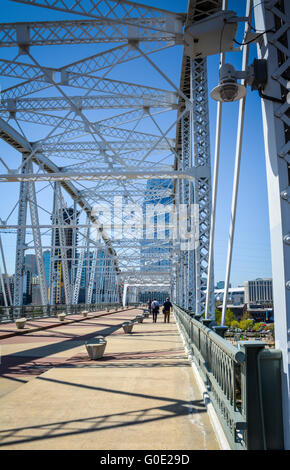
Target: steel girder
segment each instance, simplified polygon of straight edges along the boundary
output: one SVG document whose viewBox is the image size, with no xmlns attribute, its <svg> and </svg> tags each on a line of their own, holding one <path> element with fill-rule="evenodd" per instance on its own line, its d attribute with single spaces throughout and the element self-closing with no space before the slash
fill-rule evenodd
<svg viewBox="0 0 290 470">
<path fill-rule="evenodd" d="M 207 77 L 206 59 L 191 59 L 184 54 L 181 75 L 180 88 L 187 100 L 179 96 L 178 111 L 180 116 L 186 110 L 191 116 L 191 129 L 189 130 L 188 123 L 183 120 L 178 121 L 176 129 L 176 147 L 175 170 L 179 170 L 184 165 L 191 165 L 195 168 L 203 167 L 208 173 L 205 177 L 195 179 L 191 188 L 185 185 L 182 187 L 177 179 L 174 186 L 174 190 L 177 206 L 179 201 L 184 200 L 199 206 L 199 245 L 193 252 L 179 251 L 179 257 L 175 252 L 176 280 L 176 297 L 180 305 L 186 305 L 198 314 L 203 314 L 205 310 L 206 293 L 204 289 L 207 281 L 209 246 L 209 239 L 211 208 L 211 182 L 209 136 L 209 123 Z M 222 0 L 212 0 L 208 2 L 196 1 L 189 1 L 187 16 L 185 24 L 191 24 L 215 13 L 222 8 Z M 213 315 L 214 304 L 213 283 L 210 295 L 210 308 Z M 185 129 L 188 134 L 187 139 L 184 134 Z M 187 150 L 189 144 L 191 150 Z M 190 145 L 188 140 L 190 135 Z M 190 288 L 185 289 L 185 285 Z"/>
<path fill-rule="evenodd" d="M 2 23 L 0 27 L 0 41 L 3 46 L 17 46 L 24 47 L 48 45 L 81 44 L 122 42 L 139 38 L 143 41 L 152 41 L 156 42 L 165 41 L 170 41 L 177 42 L 180 38 L 180 32 L 174 30 L 170 31 L 166 31 L 166 19 L 162 20 L 142 20 L 131 18 L 131 25 L 111 23 L 109 20 L 97 19 L 91 20 L 32 22 L 27 23 L 23 22 L 13 24 L 7 23 Z M 176 15 L 176 22 L 179 20 Z"/>
<path fill-rule="evenodd" d="M 18 225 L 16 245 L 15 270 L 14 293 L 14 306 L 21 306 L 23 301 L 23 286 L 24 264 L 24 253 L 26 230 L 27 204 L 27 190 L 28 182 L 21 182 L 20 185 L 19 196 L 18 219 Z M 22 158 L 23 164 L 23 171 L 26 171 L 25 154 Z"/>
<path fill-rule="evenodd" d="M 121 24 L 131 26 L 140 26 L 145 29 L 155 30 L 160 33 L 165 32 L 178 33 L 182 33 L 181 28 L 185 18 L 183 13 L 178 14 L 168 11 L 124 0 L 95 0 L 88 2 L 81 2 L 77 0 L 70 2 L 66 0 L 11 0 L 21 3 L 43 7 L 93 18 L 100 19 L 117 26 Z"/>
<path fill-rule="evenodd" d="M 290 130 L 290 121 L 289 117 L 290 103 L 289 97 L 290 79 L 289 73 L 290 63 L 290 30 L 289 26 L 290 12 L 290 4 L 286 1 L 273 0 L 267 3 L 254 0 L 254 7 L 255 25 L 258 30 L 266 31 L 263 41 L 257 43 L 258 57 L 267 60 L 268 74 L 268 81 L 262 96 L 262 108 L 265 145 L 269 211 L 273 285 L 273 294 L 275 318 L 275 339 L 276 345 L 283 353 L 283 375 L 282 388 L 285 449 L 290 449 L 290 399 L 289 395 L 290 383 L 289 356 L 290 306 L 290 217 L 289 213 L 290 191 L 290 144 L 289 140 Z"/>
<path fill-rule="evenodd" d="M 205 290 L 207 282 L 209 242 L 211 207 L 211 188 L 210 165 L 210 155 L 208 97 L 206 59 L 196 60 L 191 60 L 191 90 L 193 106 L 193 115 L 192 119 L 193 125 L 193 166 L 196 168 L 208 168 L 208 176 L 203 178 L 196 178 L 194 182 L 194 203 L 198 205 L 199 209 L 199 245 L 195 253 L 196 296 L 196 310 L 197 314 L 203 314 L 205 309 L 206 294 Z M 214 307 L 213 290 L 213 285 L 212 290 L 210 306 L 211 312 Z"/>
<path fill-rule="evenodd" d="M 31 219 L 35 251 L 39 282 L 42 305 L 46 306 L 48 303 L 48 294 L 43 257 L 42 243 L 41 238 L 41 234 L 39 226 L 39 218 L 38 213 L 36 192 L 35 187 L 35 183 L 31 181 L 27 183 L 27 197 L 29 202 L 30 208 Z M 27 164 L 27 171 L 33 171 L 33 165 L 30 159 Z M 21 227 L 20 230 L 24 230 Z"/>
</svg>

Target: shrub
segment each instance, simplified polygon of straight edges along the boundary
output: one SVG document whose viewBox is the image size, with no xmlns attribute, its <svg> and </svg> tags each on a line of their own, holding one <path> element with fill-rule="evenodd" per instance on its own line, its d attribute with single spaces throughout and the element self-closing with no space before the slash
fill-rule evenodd
<svg viewBox="0 0 290 470">
<path fill-rule="evenodd" d="M 260 323 L 256 323 L 253 327 L 253 330 L 256 331 L 260 331 L 264 329 L 265 325 L 263 322 L 258 322 Z"/>
<path fill-rule="evenodd" d="M 241 320 L 240 323 L 240 328 L 245 331 L 247 331 L 253 328 L 254 322 L 253 320 L 247 319 L 245 320 Z"/>
<path fill-rule="evenodd" d="M 239 328 L 239 326 L 240 326 L 238 321 L 237 320 L 233 320 L 230 325 L 231 328 L 234 329 Z"/>
</svg>

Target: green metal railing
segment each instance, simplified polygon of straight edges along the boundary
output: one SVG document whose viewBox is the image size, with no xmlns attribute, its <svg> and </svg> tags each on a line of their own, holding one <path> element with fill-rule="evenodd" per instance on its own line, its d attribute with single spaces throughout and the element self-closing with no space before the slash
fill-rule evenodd
<svg viewBox="0 0 290 470">
<path fill-rule="evenodd" d="M 270 450 L 283 449 L 282 390 L 281 386 L 282 354 L 279 350 L 265 350 L 265 343 L 258 341 L 246 341 L 238 343 L 238 347 L 234 346 L 191 314 L 174 304 L 173 310 L 190 355 L 197 367 L 206 387 L 208 395 L 214 407 L 231 448 L 239 450 Z"/>
<path fill-rule="evenodd" d="M 67 315 L 71 315 L 81 313 L 86 310 L 89 312 L 96 311 L 104 310 L 119 309 L 123 306 L 119 303 L 101 303 L 99 304 L 78 304 L 70 305 L 62 304 L 42 306 L 38 306 L 24 305 L 19 307 L 11 306 L 7 307 L 1 306 L 0 309 L 0 323 L 3 322 L 15 321 L 18 318 L 24 317 L 28 319 L 33 319 L 57 316 L 60 313 L 66 313 Z"/>
</svg>

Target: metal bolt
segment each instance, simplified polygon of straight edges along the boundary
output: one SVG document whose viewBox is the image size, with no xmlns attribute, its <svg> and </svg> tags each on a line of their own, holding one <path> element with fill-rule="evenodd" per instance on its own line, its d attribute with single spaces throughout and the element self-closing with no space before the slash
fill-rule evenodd
<svg viewBox="0 0 290 470">
<path fill-rule="evenodd" d="M 289 200 L 290 195 L 289 194 L 287 189 L 281 192 L 281 198 L 285 200 Z"/>
<path fill-rule="evenodd" d="M 285 235 L 283 239 L 285 244 L 290 245 L 290 233 L 289 233 Z"/>
<path fill-rule="evenodd" d="M 289 291 L 290 290 L 290 280 L 286 282 L 286 287 Z"/>
</svg>

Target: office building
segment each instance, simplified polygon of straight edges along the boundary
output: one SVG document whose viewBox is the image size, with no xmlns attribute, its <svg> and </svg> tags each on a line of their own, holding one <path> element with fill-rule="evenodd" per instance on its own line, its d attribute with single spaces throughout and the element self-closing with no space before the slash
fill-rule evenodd
<svg viewBox="0 0 290 470">
<path fill-rule="evenodd" d="M 271 308 L 273 305 L 273 296 L 272 283 L 272 279 L 255 279 L 257 280 L 245 281 L 245 302 L 248 308 L 252 308 L 255 306 L 267 307 Z"/>
</svg>

